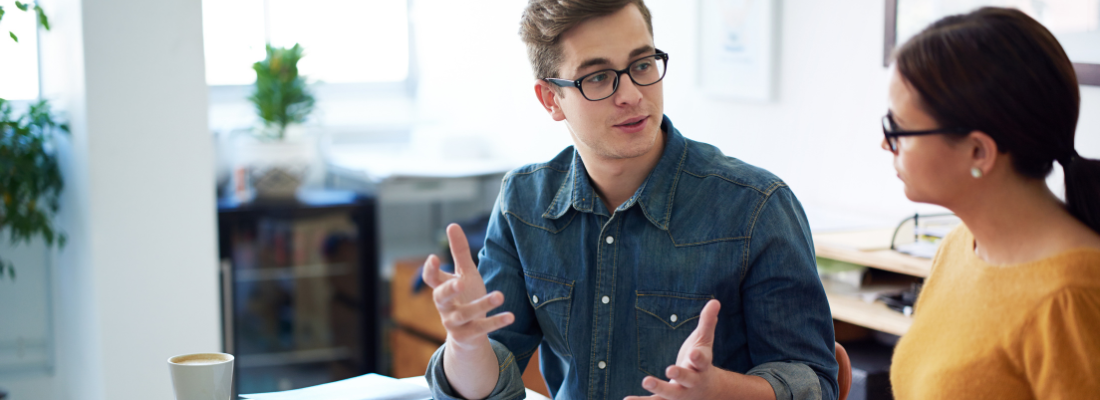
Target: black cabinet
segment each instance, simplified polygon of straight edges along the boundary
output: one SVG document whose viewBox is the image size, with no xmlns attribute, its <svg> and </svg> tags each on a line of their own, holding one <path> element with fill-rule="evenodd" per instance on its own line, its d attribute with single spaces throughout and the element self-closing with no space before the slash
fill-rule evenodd
<svg viewBox="0 0 1100 400">
<path fill-rule="evenodd" d="M 219 255 L 222 262 L 222 302 L 225 351 L 235 355 L 235 384 L 237 394 L 294 389 L 338 380 L 378 371 L 378 255 L 375 198 L 342 191 L 302 191 L 295 200 L 240 203 L 228 198 L 218 202 Z"/>
</svg>

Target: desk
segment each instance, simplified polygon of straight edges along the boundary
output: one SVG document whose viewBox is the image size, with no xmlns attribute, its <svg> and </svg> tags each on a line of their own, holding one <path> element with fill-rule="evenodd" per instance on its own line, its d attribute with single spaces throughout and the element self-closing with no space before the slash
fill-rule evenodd
<svg viewBox="0 0 1100 400">
<path fill-rule="evenodd" d="M 424 376 L 416 376 L 418 377 L 413 377 L 398 379 L 401 381 L 412 383 L 424 387 L 429 387 Z M 549 398 L 531 390 L 532 389 L 525 389 L 526 393 L 527 399 L 538 400 L 550 400 Z"/>
<path fill-rule="evenodd" d="M 892 229 L 813 233 L 816 256 L 922 278 L 928 277 L 932 264 L 932 260 L 910 256 L 889 249 L 889 239 L 892 234 Z M 854 297 L 838 294 L 826 284 L 826 292 L 832 313 L 833 319 L 900 336 L 907 332 L 912 323 L 912 318 L 891 310 L 879 300 L 869 304 Z"/>
</svg>

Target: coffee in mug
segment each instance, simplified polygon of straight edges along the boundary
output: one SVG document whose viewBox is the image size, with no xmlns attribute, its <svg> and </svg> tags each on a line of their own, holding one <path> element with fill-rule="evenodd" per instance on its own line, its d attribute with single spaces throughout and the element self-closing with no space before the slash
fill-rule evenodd
<svg viewBox="0 0 1100 400">
<path fill-rule="evenodd" d="M 224 400 L 231 399 L 232 391 L 232 377 L 234 357 L 230 354 L 220 353 L 195 353 L 175 356 L 168 359 L 176 400 Z"/>
</svg>

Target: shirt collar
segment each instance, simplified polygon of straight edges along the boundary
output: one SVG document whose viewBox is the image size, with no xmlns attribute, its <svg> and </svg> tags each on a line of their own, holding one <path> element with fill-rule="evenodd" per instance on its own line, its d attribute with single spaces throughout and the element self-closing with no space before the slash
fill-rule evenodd
<svg viewBox="0 0 1100 400">
<path fill-rule="evenodd" d="M 662 230 L 667 230 L 669 221 L 674 193 L 687 153 L 686 139 L 676 130 L 668 117 L 664 116 L 660 128 L 667 134 L 663 153 L 657 164 L 632 197 L 618 207 L 618 211 L 625 210 L 638 203 L 648 220 Z M 570 207 L 582 212 L 593 212 L 596 202 L 596 194 L 589 181 L 585 167 L 578 152 L 574 150 L 573 158 L 569 172 L 550 205 L 542 216 L 549 219 L 557 219 L 564 215 Z"/>
</svg>

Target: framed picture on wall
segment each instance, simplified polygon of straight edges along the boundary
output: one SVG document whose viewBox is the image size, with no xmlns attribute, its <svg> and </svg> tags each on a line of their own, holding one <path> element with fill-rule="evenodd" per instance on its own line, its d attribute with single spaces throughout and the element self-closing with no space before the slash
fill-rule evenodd
<svg viewBox="0 0 1100 400">
<path fill-rule="evenodd" d="M 774 98 L 775 78 L 775 43 L 777 23 L 776 14 L 776 0 L 700 0 L 699 48 L 699 85 L 702 91 L 719 98 L 742 100 L 769 101 Z"/>
<path fill-rule="evenodd" d="M 982 6 L 992 6 L 1016 8 L 1034 18 L 1051 31 L 1063 47 L 1074 65 L 1080 85 L 1100 85 L 1100 0 L 885 0 L 886 16 L 883 65 L 888 65 L 894 48 L 903 43 L 929 25 L 942 17 L 969 12 Z"/>
</svg>

